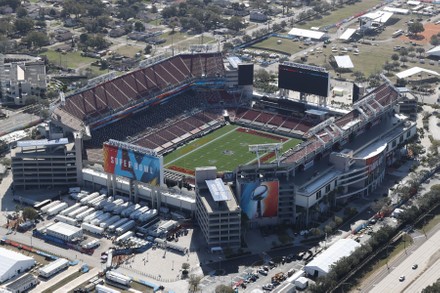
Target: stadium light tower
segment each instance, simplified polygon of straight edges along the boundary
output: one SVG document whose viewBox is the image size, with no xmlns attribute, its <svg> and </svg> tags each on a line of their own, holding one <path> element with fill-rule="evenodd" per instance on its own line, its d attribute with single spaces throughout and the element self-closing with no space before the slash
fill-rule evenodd
<svg viewBox="0 0 440 293">
<path fill-rule="evenodd" d="M 259 168 L 261 165 L 261 154 L 264 154 L 270 152 L 275 152 L 277 165 L 279 167 L 280 159 L 279 153 L 282 148 L 282 143 L 272 143 L 270 144 L 263 144 L 249 145 L 249 151 L 255 153 L 257 158 Z"/>
</svg>

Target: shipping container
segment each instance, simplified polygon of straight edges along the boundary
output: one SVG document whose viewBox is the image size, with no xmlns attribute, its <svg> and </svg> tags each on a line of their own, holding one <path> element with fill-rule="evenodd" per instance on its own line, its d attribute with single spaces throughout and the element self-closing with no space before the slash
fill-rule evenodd
<svg viewBox="0 0 440 293">
<path fill-rule="evenodd" d="M 66 215 L 73 211 L 81 206 L 81 204 L 79 203 L 75 203 L 75 204 L 71 206 L 60 212 L 60 215 Z"/>
<path fill-rule="evenodd" d="M 50 203 L 42 207 L 40 210 L 42 213 L 47 213 L 48 210 L 53 207 L 61 203 L 61 201 L 57 200 L 55 201 Z"/>
<path fill-rule="evenodd" d="M 116 233 L 117 235 L 121 235 L 133 228 L 136 224 L 137 223 L 133 220 L 129 220 L 129 221 L 117 228 L 116 229 Z"/>
<path fill-rule="evenodd" d="M 54 220 L 56 222 L 62 222 L 70 225 L 77 226 L 78 224 L 78 222 L 74 219 L 64 215 L 59 214 L 59 215 L 56 216 Z"/>
<path fill-rule="evenodd" d="M 49 216 L 53 216 L 57 214 L 68 207 L 68 204 L 64 202 L 62 202 L 57 205 L 50 208 L 47 212 L 47 213 Z"/>
<path fill-rule="evenodd" d="M 81 226 L 83 230 L 90 232 L 94 234 L 101 235 L 103 234 L 104 230 L 103 228 L 92 225 L 87 223 L 83 223 Z"/>
<path fill-rule="evenodd" d="M 108 228 L 111 224 L 115 223 L 120 220 L 120 216 L 116 215 L 113 216 L 106 220 L 101 223 L 100 222 L 100 227 L 105 229 Z"/>
</svg>

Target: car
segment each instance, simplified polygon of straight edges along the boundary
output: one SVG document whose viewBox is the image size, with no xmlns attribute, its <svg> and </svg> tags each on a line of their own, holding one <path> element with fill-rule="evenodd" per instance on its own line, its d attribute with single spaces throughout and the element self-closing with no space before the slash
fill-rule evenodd
<svg viewBox="0 0 440 293">
<path fill-rule="evenodd" d="M 267 266 L 263 266 L 263 268 L 262 266 L 263 270 L 267 271 L 265 272 L 269 271 L 269 267 Z"/>
<path fill-rule="evenodd" d="M 258 271 L 258 272 L 263 275 L 265 276 L 269 275 L 268 274 L 265 270 L 261 269 Z"/>
<path fill-rule="evenodd" d="M 414 264 L 412 267 L 413 271 L 414 270 L 418 268 L 418 264 Z"/>
<path fill-rule="evenodd" d="M 262 287 L 264 289 L 262 290 L 266 290 L 270 291 L 274 289 L 274 286 L 273 285 L 269 283 L 270 284 L 267 284 Z"/>
<path fill-rule="evenodd" d="M 402 282 L 405 280 L 405 275 L 404 277 L 403 275 L 399 277 L 399 281 Z"/>
</svg>

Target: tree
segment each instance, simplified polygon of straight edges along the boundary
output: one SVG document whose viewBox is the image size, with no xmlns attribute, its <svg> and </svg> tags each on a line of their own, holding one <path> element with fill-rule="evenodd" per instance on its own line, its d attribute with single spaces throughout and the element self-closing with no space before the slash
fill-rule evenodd
<svg viewBox="0 0 440 293">
<path fill-rule="evenodd" d="M 393 71 L 394 65 L 390 63 L 389 63 L 387 60 L 383 66 L 383 69 L 387 71 L 387 74 L 389 74 L 392 69 Z"/>
<path fill-rule="evenodd" d="M 152 48 L 153 48 L 151 44 L 148 44 L 145 48 L 144 50 L 145 54 L 151 54 L 152 50 Z"/>
<path fill-rule="evenodd" d="M 139 21 L 136 21 L 134 25 L 134 30 L 138 32 L 142 32 L 145 31 L 145 27 L 143 23 Z"/>
<path fill-rule="evenodd" d="M 413 34 L 417 36 L 417 35 L 425 30 L 423 24 L 419 22 L 414 22 L 408 25 L 408 31 Z"/>
<path fill-rule="evenodd" d="M 21 6 L 16 9 L 16 14 L 17 18 L 23 18 L 27 16 L 28 15 L 27 11 L 23 6 L 22 8 Z"/>
<path fill-rule="evenodd" d="M 25 221 L 28 220 L 34 220 L 38 218 L 39 217 L 38 213 L 34 208 L 30 207 L 26 207 L 23 209 L 22 216 Z"/>
<path fill-rule="evenodd" d="M 440 44 L 440 38 L 436 35 L 432 35 L 430 41 L 431 45 L 436 46 Z"/>
<path fill-rule="evenodd" d="M 408 62 L 408 58 L 406 56 L 402 56 L 400 59 L 401 62 L 403 63 L 402 66 L 405 66 L 405 63 Z"/>
<path fill-rule="evenodd" d="M 252 39 L 252 37 L 248 35 L 244 35 L 242 39 L 244 43 L 250 42 Z"/>
<path fill-rule="evenodd" d="M 49 44 L 49 40 L 48 36 L 44 33 L 39 31 L 30 31 L 22 40 L 23 43 L 26 43 L 28 48 L 32 48 L 33 47 L 37 49 L 40 49 L 41 47 Z"/>
<path fill-rule="evenodd" d="M 245 27 L 244 23 L 243 23 L 241 18 L 236 16 L 232 16 L 228 21 L 227 20 L 226 27 L 237 32 L 244 28 L 246 28 Z"/>
<path fill-rule="evenodd" d="M 228 285 L 220 284 L 222 285 L 218 285 L 215 289 L 215 293 L 233 293 L 235 292 L 233 288 L 230 286 L 226 286 Z"/>
<path fill-rule="evenodd" d="M 399 59 L 399 55 L 395 53 L 393 55 L 392 53 L 391 59 L 394 61 L 398 61 Z"/>
<path fill-rule="evenodd" d="M 359 71 L 355 71 L 354 73 L 353 71 L 353 75 L 355 78 L 355 82 L 360 83 L 365 82 L 366 80 L 366 78 L 363 72 Z"/>
<path fill-rule="evenodd" d="M 198 289 L 198 285 L 199 285 L 202 278 L 202 277 L 198 275 L 192 274 L 190 277 L 188 283 L 189 281 L 190 288 L 189 288 L 191 292 L 196 292 Z"/>
<path fill-rule="evenodd" d="M 423 53 L 424 54 L 425 53 L 425 49 L 421 47 L 420 47 L 416 49 L 416 51 L 419 55 L 419 57 L 421 57 Z"/>
<path fill-rule="evenodd" d="M 34 22 L 31 18 L 27 17 L 26 17 L 19 19 L 17 18 L 14 23 L 15 28 L 18 33 L 24 35 L 26 34 L 34 28 Z"/>
</svg>

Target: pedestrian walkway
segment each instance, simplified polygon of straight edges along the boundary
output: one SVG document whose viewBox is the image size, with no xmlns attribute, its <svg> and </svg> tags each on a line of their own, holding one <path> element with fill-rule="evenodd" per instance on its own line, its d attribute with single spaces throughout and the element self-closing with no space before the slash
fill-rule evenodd
<svg viewBox="0 0 440 293">
<path fill-rule="evenodd" d="M 46 281 L 42 281 L 40 284 L 30 291 L 30 292 L 34 292 L 36 293 L 45 291 L 64 279 L 77 272 L 78 268 L 77 266 L 72 266 L 67 269 L 67 270 L 57 274 L 57 275 L 51 278 Z M 66 292 L 68 291 L 63 291 Z"/>
<path fill-rule="evenodd" d="M 69 292 L 78 287 L 82 284 L 86 282 L 98 274 L 99 270 L 98 268 L 93 268 L 93 269 L 77 278 L 72 281 L 68 283 L 64 286 L 53 292 L 56 293 L 62 293 Z"/>
</svg>

